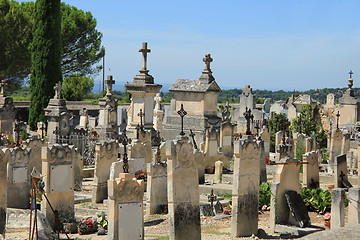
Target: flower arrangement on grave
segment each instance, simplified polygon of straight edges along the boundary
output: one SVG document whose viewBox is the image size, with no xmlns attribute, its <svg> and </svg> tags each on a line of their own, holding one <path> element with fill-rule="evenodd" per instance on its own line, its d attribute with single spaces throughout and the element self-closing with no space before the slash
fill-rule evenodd
<svg viewBox="0 0 360 240">
<path fill-rule="evenodd" d="M 97 216 L 97 221 L 96 221 L 98 224 L 98 230 L 97 234 L 100 235 L 105 235 L 107 232 L 108 222 L 106 218 L 106 213 L 102 211 L 103 212 L 98 213 Z"/>
<path fill-rule="evenodd" d="M 231 208 L 230 210 L 228 209 L 224 209 L 223 212 L 223 214 L 230 215 L 231 215 Z"/>
<path fill-rule="evenodd" d="M 331 218 L 331 213 L 330 212 L 326 212 L 323 217 L 324 217 L 324 221 L 326 222 L 330 222 Z"/>
<path fill-rule="evenodd" d="M 147 180 L 147 173 L 142 171 L 143 170 L 140 170 L 136 172 L 135 175 L 136 179 L 140 179 Z"/>
<path fill-rule="evenodd" d="M 95 141 L 97 140 L 98 136 L 98 135 L 97 131 L 93 130 L 92 130 L 90 134 L 90 140 Z"/>
<path fill-rule="evenodd" d="M 14 141 L 11 135 L 6 134 L 2 133 L 1 134 L 1 144 L 3 145 L 8 144 L 6 145 L 10 145 L 14 143 Z"/>
<path fill-rule="evenodd" d="M 91 218 L 87 218 L 80 221 L 78 227 L 78 232 L 80 235 L 87 234 L 91 234 L 96 232 L 97 230 L 98 225 L 96 221 L 94 222 Z"/>
</svg>

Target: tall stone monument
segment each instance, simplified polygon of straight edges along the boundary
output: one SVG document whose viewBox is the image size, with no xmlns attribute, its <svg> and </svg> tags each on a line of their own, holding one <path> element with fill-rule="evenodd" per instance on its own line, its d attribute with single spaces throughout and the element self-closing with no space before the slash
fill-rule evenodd
<svg viewBox="0 0 360 240">
<path fill-rule="evenodd" d="M 144 117 L 144 128 L 149 130 L 153 130 L 154 97 L 160 90 L 162 86 L 154 83 L 154 79 L 149 73 L 148 75 L 149 70 L 147 68 L 147 54 L 151 52 L 151 50 L 147 48 L 147 42 L 143 42 L 142 48 L 138 51 L 142 53 L 142 67 L 138 74 L 134 77 L 134 82 L 132 83 L 125 84 L 127 91 L 132 94 L 132 97 L 130 106 L 128 109 L 128 124 L 127 129 L 128 133 L 131 138 L 135 138 L 136 134 L 136 128 L 140 121 L 142 116 L 139 115 L 140 110 L 142 110 Z"/>
</svg>

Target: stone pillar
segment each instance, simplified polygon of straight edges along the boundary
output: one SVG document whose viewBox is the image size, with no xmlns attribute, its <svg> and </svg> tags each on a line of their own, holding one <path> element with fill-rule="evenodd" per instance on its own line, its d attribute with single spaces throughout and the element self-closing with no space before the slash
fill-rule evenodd
<svg viewBox="0 0 360 240">
<path fill-rule="evenodd" d="M 221 122 L 220 135 L 220 144 L 221 150 L 225 155 L 226 157 L 231 158 L 233 157 L 233 138 L 234 126 L 231 122 L 229 118 L 227 118 L 222 124 Z"/>
<path fill-rule="evenodd" d="M 96 153 L 95 158 L 95 163 L 94 178 L 92 192 L 92 202 L 97 203 L 101 202 L 107 198 L 107 182 L 110 177 L 110 168 L 113 162 L 117 161 L 119 145 L 116 141 L 112 140 L 113 141 L 104 141 L 96 145 L 95 149 Z"/>
<path fill-rule="evenodd" d="M 343 135 L 340 129 L 336 129 L 332 131 L 331 136 L 331 141 L 329 150 L 330 154 L 329 163 L 330 167 L 334 172 L 334 164 L 336 156 L 340 155 L 342 150 L 341 151 L 342 147 Z"/>
<path fill-rule="evenodd" d="M 360 188 L 351 188 L 349 189 L 348 198 L 349 202 L 348 213 L 348 223 L 351 224 L 360 224 Z"/>
<path fill-rule="evenodd" d="M 282 140 L 284 133 L 283 131 L 278 131 L 280 132 L 276 132 L 275 139 L 275 146 L 281 144 L 282 144 Z"/>
<path fill-rule="evenodd" d="M 235 158 L 234 167 L 234 175 L 232 197 L 233 208 L 232 212 L 231 235 L 235 237 L 249 236 L 253 234 L 257 234 L 258 228 L 258 209 L 259 189 L 260 167 L 260 151 L 261 153 L 260 141 L 256 141 L 252 135 L 246 135 L 241 139 L 234 142 L 234 154 Z"/>
<path fill-rule="evenodd" d="M 167 192 L 167 162 L 156 163 L 154 162 L 147 164 L 147 184 L 146 213 L 147 215 L 158 214 L 163 213 L 164 207 L 168 205 Z"/>
<path fill-rule="evenodd" d="M 198 170 L 195 164 L 193 153 L 193 147 L 189 140 L 189 138 L 185 136 L 179 136 L 177 140 L 166 142 L 166 153 L 168 160 L 168 203 L 170 232 L 170 239 L 175 240 L 188 239 L 197 240 L 201 239 L 200 210 L 199 201 Z"/>
<path fill-rule="evenodd" d="M 114 180 L 108 180 L 108 191 L 109 195 L 108 200 L 108 239 L 112 240 L 116 239 L 120 240 L 139 239 L 144 239 L 143 203 L 144 185 L 143 180 L 137 180 L 133 174 L 126 173 L 122 173 Z"/>
<path fill-rule="evenodd" d="M 53 209 L 59 211 L 59 217 L 68 218 L 74 218 L 74 181 L 75 183 L 74 164 L 75 154 L 73 146 L 61 145 L 55 144 L 57 145 L 50 145 L 42 148 L 42 172 L 46 195 Z M 48 202 L 43 199 L 41 203 L 41 209 L 52 228 L 55 229 L 55 221 L 54 214 Z"/>
<path fill-rule="evenodd" d="M 216 163 L 215 161 L 215 180 L 217 183 L 221 183 L 222 181 L 223 167 L 223 163 L 221 161 L 217 161 Z"/>
<path fill-rule="evenodd" d="M 15 148 L 6 149 L 4 157 L 8 160 L 8 170 L 7 174 L 8 178 L 8 183 L 7 187 L 8 191 L 7 197 L 8 207 L 13 208 L 17 208 L 26 209 L 30 207 L 30 203 L 29 201 L 30 197 L 31 181 L 30 175 L 31 171 L 29 163 L 30 159 L 30 153 L 31 149 L 28 149 L 16 147 Z"/>
<path fill-rule="evenodd" d="M 307 187 L 311 189 L 315 189 L 319 187 L 319 172 L 318 157 L 318 153 L 314 151 L 310 152 L 308 152 L 303 155 L 303 162 L 308 163 L 303 165 L 303 182 Z"/>
<path fill-rule="evenodd" d="M 0 193 L 1 191 L 0 198 L 0 236 L 5 233 L 6 219 L 7 199 L 7 191 L 8 193 L 7 186 L 7 160 L 4 156 L 4 152 L 0 150 Z"/>
<path fill-rule="evenodd" d="M 331 198 L 332 202 L 331 211 L 331 229 L 339 228 L 345 226 L 345 207 L 344 203 L 345 199 L 345 189 L 341 188 L 335 188 L 332 190 L 332 194 Z"/>
<path fill-rule="evenodd" d="M 261 141 L 260 146 L 260 179 L 260 184 L 264 182 L 267 182 L 266 162 L 266 157 L 270 156 L 265 151 L 265 146 L 264 148 L 265 142 L 263 141 Z"/>
</svg>

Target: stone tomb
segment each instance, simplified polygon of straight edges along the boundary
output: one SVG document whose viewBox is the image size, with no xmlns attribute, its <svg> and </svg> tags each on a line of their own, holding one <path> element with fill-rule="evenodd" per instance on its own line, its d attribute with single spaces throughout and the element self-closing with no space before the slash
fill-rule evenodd
<svg viewBox="0 0 360 240">
<path fill-rule="evenodd" d="M 55 144 L 57 145 L 50 145 L 42 148 L 42 163 L 43 161 L 42 170 L 43 180 L 45 184 L 45 191 L 48 199 L 53 209 L 59 211 L 59 217 L 70 218 L 74 218 L 74 184 L 75 180 L 74 167 L 75 152 L 73 146 L 61 145 Z M 41 209 L 52 228 L 55 229 L 55 221 L 54 214 L 48 202 L 43 200 L 41 203 Z"/>
<path fill-rule="evenodd" d="M 4 234 L 6 222 L 6 218 L 7 200 L 7 161 L 8 159 L 4 157 L 4 152 L 0 150 L 0 193 L 1 191 L 0 198 L 0 237 L 3 233 Z"/>
<path fill-rule="evenodd" d="M 42 168 L 41 151 L 42 147 L 46 147 L 49 145 L 48 144 L 45 140 L 45 139 L 34 138 L 32 139 L 27 139 L 23 144 L 24 147 L 26 148 L 30 148 L 31 150 L 31 155 L 29 163 L 30 167 L 30 171 L 35 167 L 36 170 L 41 173 L 42 172 Z"/>
<path fill-rule="evenodd" d="M 168 160 L 168 167 L 167 171 L 168 175 L 168 209 L 169 213 L 170 235 L 170 240 L 181 239 L 186 239 L 197 240 L 201 239 L 200 211 L 199 202 L 198 170 L 195 164 L 193 153 L 193 147 L 187 136 L 179 136 L 177 140 L 169 141 L 166 142 L 166 153 Z"/>
<path fill-rule="evenodd" d="M 261 146 L 260 147 L 261 141 L 256 141 L 252 135 L 246 135 L 241 139 L 234 142 L 234 157 L 235 155 L 234 167 L 232 199 L 233 206 L 231 228 L 231 233 L 232 237 L 249 236 L 253 234 L 257 234 L 258 228 L 258 209 L 259 189 Z"/>
<path fill-rule="evenodd" d="M 29 163 L 30 159 L 30 155 L 31 149 L 29 149 L 14 147 L 16 148 L 4 149 L 5 153 L 4 157 L 9 160 L 8 161 L 7 173 L 8 177 L 8 192 L 7 197 L 8 207 L 13 208 L 20 208 L 25 209 L 30 207 L 30 203 L 29 201 L 30 197 L 31 181 L 30 175 L 31 171 Z"/>
<path fill-rule="evenodd" d="M 100 203 L 107 198 L 107 182 L 110 178 L 110 168 L 112 164 L 117 161 L 118 154 L 119 150 L 119 145 L 116 141 L 112 140 L 113 141 L 103 141 L 97 144 L 95 148 L 96 150 L 95 165 L 94 178 L 92 194 L 92 202 L 96 203 Z"/>
<path fill-rule="evenodd" d="M 312 151 L 313 152 L 308 152 L 304 154 L 303 155 L 303 162 L 308 163 L 303 165 L 303 182 L 307 187 L 311 189 L 315 189 L 319 187 L 319 173 L 318 156 L 318 152 Z"/>
<path fill-rule="evenodd" d="M 211 130 L 206 130 L 205 151 L 205 158 L 204 165 L 205 163 L 205 168 L 214 167 L 216 161 L 222 161 L 224 165 L 225 168 L 230 169 L 230 160 L 224 154 L 224 153 L 218 151 L 219 147 L 218 143 L 219 135 L 215 127 L 211 126 Z"/>
<path fill-rule="evenodd" d="M 147 187 L 146 210 L 146 215 L 159 214 L 164 213 L 164 211 L 167 207 L 168 202 L 167 195 L 167 162 L 162 162 L 158 163 L 155 162 L 147 164 Z"/>
<path fill-rule="evenodd" d="M 116 239 L 121 240 L 140 239 L 144 239 L 143 203 L 144 185 L 143 180 L 136 180 L 133 174 L 126 173 L 122 173 L 114 180 L 108 180 L 108 194 L 109 192 L 108 201 L 108 239 L 112 240 Z"/>
<path fill-rule="evenodd" d="M 340 155 L 335 158 L 334 174 L 334 182 L 335 188 L 347 188 L 352 187 L 351 183 L 348 180 L 348 172 L 347 168 L 346 155 Z"/>
</svg>

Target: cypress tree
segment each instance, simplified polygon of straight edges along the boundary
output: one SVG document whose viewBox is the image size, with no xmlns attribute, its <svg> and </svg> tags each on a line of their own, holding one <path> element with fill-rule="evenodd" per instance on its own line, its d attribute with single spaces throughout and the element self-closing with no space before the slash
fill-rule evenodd
<svg viewBox="0 0 360 240">
<path fill-rule="evenodd" d="M 61 21 L 60 0 L 36 0 L 34 16 L 33 39 L 31 47 L 31 66 L 30 89 L 30 97 L 29 124 L 31 129 L 35 130 L 38 122 L 44 119 L 44 108 L 47 107 L 50 98 L 54 96 L 54 92 L 53 88 L 57 82 L 62 81 L 61 60 L 61 53 L 62 49 L 61 42 Z"/>
</svg>

